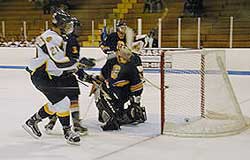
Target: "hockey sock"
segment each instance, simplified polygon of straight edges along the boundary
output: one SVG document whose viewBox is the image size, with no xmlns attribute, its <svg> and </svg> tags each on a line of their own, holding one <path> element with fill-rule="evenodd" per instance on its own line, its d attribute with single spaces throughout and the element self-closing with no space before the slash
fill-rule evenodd
<svg viewBox="0 0 250 160">
<path fill-rule="evenodd" d="M 43 119 L 49 117 L 49 116 L 54 114 L 54 113 L 50 111 L 48 107 L 48 103 L 46 104 L 42 107 L 40 109 L 38 112 L 38 115 Z"/>
<path fill-rule="evenodd" d="M 56 113 L 52 115 L 48 115 L 50 116 L 48 118 L 51 120 L 56 118 Z"/>
<path fill-rule="evenodd" d="M 70 107 L 72 119 L 74 124 L 79 123 L 80 119 L 79 106 L 78 100 L 72 100 L 71 102 L 71 106 Z"/>
<path fill-rule="evenodd" d="M 63 127 L 66 126 L 70 126 L 70 116 L 69 112 L 64 112 L 66 113 L 57 113 L 57 115 L 61 124 Z"/>
</svg>

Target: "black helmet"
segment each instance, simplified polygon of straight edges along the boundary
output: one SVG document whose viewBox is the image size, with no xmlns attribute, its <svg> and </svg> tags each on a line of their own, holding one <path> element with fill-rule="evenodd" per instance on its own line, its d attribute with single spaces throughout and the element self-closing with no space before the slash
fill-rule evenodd
<svg viewBox="0 0 250 160">
<path fill-rule="evenodd" d="M 126 21 L 124 20 L 118 20 L 116 26 L 119 27 L 123 26 L 127 26 Z"/>
<path fill-rule="evenodd" d="M 71 16 L 63 10 L 62 9 L 59 9 L 55 10 L 55 11 L 52 16 L 52 24 L 55 25 L 55 26 L 60 28 L 64 26 L 65 24 L 70 22 L 71 20 Z"/>
<path fill-rule="evenodd" d="M 63 10 L 59 8 L 60 9 L 55 10 L 55 11 L 52 16 L 52 24 L 57 27 L 60 28 L 62 34 L 68 34 L 72 33 L 74 29 L 74 25 L 71 19 L 73 18 L 68 14 L 68 13 Z"/>
<path fill-rule="evenodd" d="M 116 23 L 117 31 L 122 33 L 125 34 L 127 25 L 125 21 L 123 20 L 118 20 L 117 25 Z"/>
<path fill-rule="evenodd" d="M 76 26 L 81 26 L 81 25 L 80 21 L 75 17 L 72 17 L 71 20 L 74 24 L 74 28 Z"/>
<path fill-rule="evenodd" d="M 71 33 L 69 34 L 73 33 L 75 36 L 79 36 L 81 31 L 81 24 L 79 20 L 75 17 L 73 17 L 71 18 L 71 22 L 73 25 L 73 29 Z"/>
</svg>

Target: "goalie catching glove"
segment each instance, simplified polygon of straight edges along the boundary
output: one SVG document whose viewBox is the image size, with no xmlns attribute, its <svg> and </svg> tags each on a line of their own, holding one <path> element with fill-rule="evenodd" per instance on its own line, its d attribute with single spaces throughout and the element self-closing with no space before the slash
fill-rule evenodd
<svg viewBox="0 0 250 160">
<path fill-rule="evenodd" d="M 89 68 L 91 68 L 95 66 L 96 64 L 95 63 L 95 59 L 93 58 L 88 58 L 84 57 L 80 59 L 78 63 L 78 67 L 79 69 L 84 68 L 84 69 Z"/>
</svg>

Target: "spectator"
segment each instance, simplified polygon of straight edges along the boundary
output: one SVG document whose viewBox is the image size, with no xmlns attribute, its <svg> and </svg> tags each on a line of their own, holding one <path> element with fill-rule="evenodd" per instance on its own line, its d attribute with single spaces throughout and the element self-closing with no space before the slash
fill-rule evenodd
<svg viewBox="0 0 250 160">
<path fill-rule="evenodd" d="M 50 14 L 51 10 L 51 2 L 50 4 L 51 0 L 44 0 L 43 10 L 44 14 Z"/>
<path fill-rule="evenodd" d="M 193 14 L 193 0 L 186 0 L 184 4 L 184 8 L 183 13 L 184 15 L 189 14 Z"/>
<path fill-rule="evenodd" d="M 107 27 L 105 25 L 104 27 L 101 31 L 101 43 L 105 41 L 106 41 L 108 35 L 107 32 Z"/>
<path fill-rule="evenodd" d="M 71 9 L 71 6 L 68 0 L 60 0 L 60 4 L 62 8 L 63 7 L 62 9 L 67 10 Z"/>
<path fill-rule="evenodd" d="M 4 37 L 1 35 L 0 36 L 0 47 L 7 47 L 7 42 L 6 42 Z"/>
<path fill-rule="evenodd" d="M 203 0 L 186 0 L 186 2 L 184 4 L 184 8 L 183 13 L 184 15 L 189 14 L 191 14 L 191 16 L 202 16 L 203 8 Z"/>
<path fill-rule="evenodd" d="M 163 8 L 163 1 L 161 0 L 155 0 L 152 2 L 152 6 L 153 12 L 161 12 Z"/>
<path fill-rule="evenodd" d="M 153 0 L 144 0 L 144 9 L 143 13 L 152 13 L 152 7 L 153 3 L 152 5 L 153 1 L 152 3 Z"/>
<path fill-rule="evenodd" d="M 28 45 L 31 47 L 35 47 L 36 39 L 36 37 L 33 37 L 31 40 L 30 44 Z"/>
<path fill-rule="evenodd" d="M 203 0 L 193 0 L 195 1 L 194 10 L 194 16 L 199 16 L 197 17 L 202 16 L 203 12 Z"/>
<path fill-rule="evenodd" d="M 147 34 L 147 37 L 145 39 L 147 46 L 146 44 L 146 48 L 157 48 L 158 46 L 158 41 L 156 31 L 157 30 L 153 29 Z"/>
<path fill-rule="evenodd" d="M 30 47 L 29 42 L 26 40 L 22 38 L 18 45 L 18 47 Z"/>
<path fill-rule="evenodd" d="M 10 42 L 8 42 L 7 46 L 10 47 L 18 47 L 19 43 L 17 40 L 16 42 L 14 37 L 13 37 Z"/>
</svg>

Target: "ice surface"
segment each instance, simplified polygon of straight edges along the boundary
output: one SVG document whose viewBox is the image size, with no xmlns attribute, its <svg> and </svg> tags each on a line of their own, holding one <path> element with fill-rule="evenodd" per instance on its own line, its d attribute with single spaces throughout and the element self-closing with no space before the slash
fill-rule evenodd
<svg viewBox="0 0 250 160">
<path fill-rule="evenodd" d="M 129 159 L 140 160 L 211 160 L 233 160 L 238 159 L 245 160 L 249 160 L 250 136 L 250 131 L 248 130 L 239 135 L 217 138 L 181 138 L 166 136 L 159 136 L 160 130 L 160 119 L 159 90 L 146 84 L 143 96 L 143 102 L 147 109 L 148 115 L 148 120 L 145 124 L 141 124 L 136 126 L 128 126 L 122 127 L 121 131 L 109 132 L 102 132 L 97 121 L 97 111 L 88 94 L 90 87 L 81 86 L 81 91 L 82 95 L 80 97 L 81 115 L 84 120 L 85 124 L 89 129 L 89 135 L 82 138 L 81 146 L 73 146 L 66 143 L 61 133 L 61 129 L 58 121 L 55 130 L 55 135 L 43 135 L 42 140 L 35 140 L 22 129 L 21 125 L 46 102 L 46 98 L 34 88 L 30 81 L 29 76 L 24 70 L 14 70 L 0 69 L 0 120 L 1 124 L 0 141 L 0 160 L 93 160 L 97 159 L 106 160 L 125 160 Z M 234 87 L 243 111 L 246 115 L 250 116 L 250 77 L 246 76 L 242 78 L 235 76 L 231 77 Z M 155 83 L 159 82 L 159 75 L 156 73 L 152 74 L 146 74 L 146 77 Z M 44 121 L 39 125 L 42 131 L 44 131 L 43 126 L 48 121 Z"/>
</svg>

